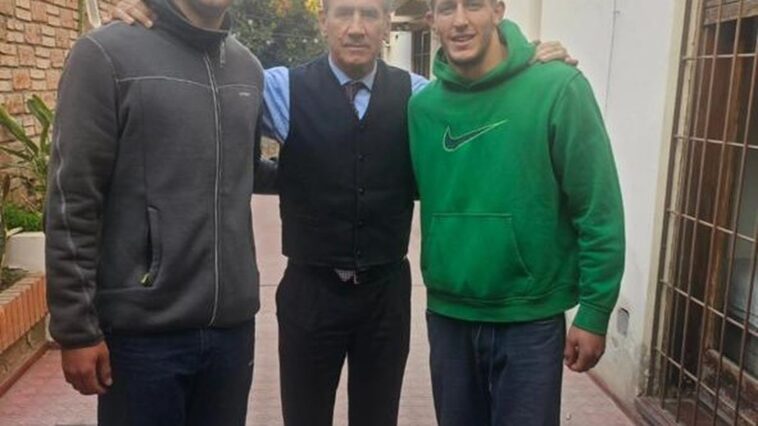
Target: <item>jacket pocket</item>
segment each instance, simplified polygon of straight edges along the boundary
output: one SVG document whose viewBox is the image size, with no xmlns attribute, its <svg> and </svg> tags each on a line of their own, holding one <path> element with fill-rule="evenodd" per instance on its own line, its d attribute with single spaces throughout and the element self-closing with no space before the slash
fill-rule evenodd
<svg viewBox="0 0 758 426">
<path fill-rule="evenodd" d="M 150 261 L 147 271 L 141 280 L 141 284 L 146 287 L 151 287 L 155 282 L 160 271 L 162 252 L 162 246 L 161 242 L 159 213 L 158 210 L 152 207 L 148 207 L 147 209 L 148 217 L 149 237 L 150 251 L 149 249 Z"/>
<path fill-rule="evenodd" d="M 422 244 L 422 270 L 427 287 L 438 292 L 467 299 L 479 299 L 485 301 L 492 301 L 527 295 L 534 280 L 522 257 L 514 230 L 511 215 L 505 214 L 435 214 L 432 218 L 427 237 Z"/>
</svg>

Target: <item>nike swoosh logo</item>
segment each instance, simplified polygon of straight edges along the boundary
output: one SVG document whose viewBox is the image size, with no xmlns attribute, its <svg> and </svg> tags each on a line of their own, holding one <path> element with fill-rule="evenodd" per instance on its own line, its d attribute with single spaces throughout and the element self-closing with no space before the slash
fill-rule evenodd
<svg viewBox="0 0 758 426">
<path fill-rule="evenodd" d="M 446 151 L 451 152 L 472 141 L 479 137 L 508 122 L 510 120 L 506 119 L 501 121 L 487 125 L 482 127 L 458 136 L 453 136 L 449 126 L 447 128 L 443 136 L 443 147 Z"/>
</svg>

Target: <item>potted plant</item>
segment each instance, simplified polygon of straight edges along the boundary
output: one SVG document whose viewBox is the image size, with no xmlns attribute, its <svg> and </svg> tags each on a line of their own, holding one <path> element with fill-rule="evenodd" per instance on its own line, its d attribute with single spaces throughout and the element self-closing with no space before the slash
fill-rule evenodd
<svg viewBox="0 0 758 426">
<path fill-rule="evenodd" d="M 37 95 L 27 101 L 27 108 L 40 124 L 40 132 L 35 141 L 16 120 L 9 115 L 6 109 L 0 106 L 0 125 L 8 130 L 19 143 L 0 145 L 0 151 L 8 155 L 11 161 L 0 166 L 0 262 L 4 267 L 0 276 L 0 363 L 7 368 L 0 369 L 0 391 L 7 387 L 7 381 L 14 376 L 10 373 L 31 356 L 41 353 L 45 347 L 45 324 L 43 320 L 47 313 L 44 271 L 44 236 L 42 232 L 42 211 L 46 193 L 47 170 L 50 153 L 50 132 L 54 114 Z"/>
<path fill-rule="evenodd" d="M 7 227 L 19 227 L 23 230 L 8 239 L 6 248 L 5 265 L 24 269 L 31 272 L 44 272 L 44 235 L 42 231 L 42 212 L 47 189 L 47 177 L 50 154 L 50 132 L 54 117 L 52 110 L 35 94 L 27 102 L 27 107 L 41 127 L 36 143 L 26 130 L 0 105 L 0 122 L 20 144 L 12 146 L 0 145 L 0 150 L 12 159 L 11 163 L 0 166 L 0 171 L 11 177 L 11 182 L 16 185 L 11 190 L 14 196 L 14 201 L 5 201 L 3 208 L 3 216 L 10 222 Z"/>
</svg>

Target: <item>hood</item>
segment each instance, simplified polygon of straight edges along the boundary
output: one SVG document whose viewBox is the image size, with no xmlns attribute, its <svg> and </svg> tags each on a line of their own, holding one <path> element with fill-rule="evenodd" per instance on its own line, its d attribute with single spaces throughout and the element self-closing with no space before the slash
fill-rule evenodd
<svg viewBox="0 0 758 426">
<path fill-rule="evenodd" d="M 217 30 L 210 30 L 201 28 L 196 26 L 189 21 L 173 3 L 172 0 L 146 0 L 146 3 L 158 14 L 159 18 L 155 23 L 156 27 L 171 33 L 191 45 L 204 50 L 208 50 L 212 48 L 217 48 L 226 38 L 229 35 L 231 26 L 231 18 L 228 12 L 225 14 L 221 29 Z"/>
<path fill-rule="evenodd" d="M 505 19 L 498 26 L 501 41 L 507 46 L 508 52 L 507 58 L 486 74 L 480 78 L 475 80 L 466 79 L 458 74 L 450 65 L 442 49 L 438 50 L 435 56 L 433 68 L 434 75 L 440 80 L 455 87 L 468 90 L 475 90 L 484 89 L 508 79 L 527 68 L 535 52 L 535 47 L 529 42 L 515 23 Z"/>
</svg>

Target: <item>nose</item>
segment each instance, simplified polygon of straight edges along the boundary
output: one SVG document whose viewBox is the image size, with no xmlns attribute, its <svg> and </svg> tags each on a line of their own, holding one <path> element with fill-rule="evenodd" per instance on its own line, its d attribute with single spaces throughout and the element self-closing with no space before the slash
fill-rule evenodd
<svg viewBox="0 0 758 426">
<path fill-rule="evenodd" d="M 356 38 L 361 37 L 365 34 L 365 30 L 362 19 L 360 11 L 356 10 L 353 14 L 352 18 L 348 26 L 347 30 L 347 34 L 351 37 Z"/>
<path fill-rule="evenodd" d="M 459 29 L 465 28 L 469 23 L 465 7 L 460 1 L 456 7 L 456 9 L 453 18 L 453 26 Z"/>
</svg>

